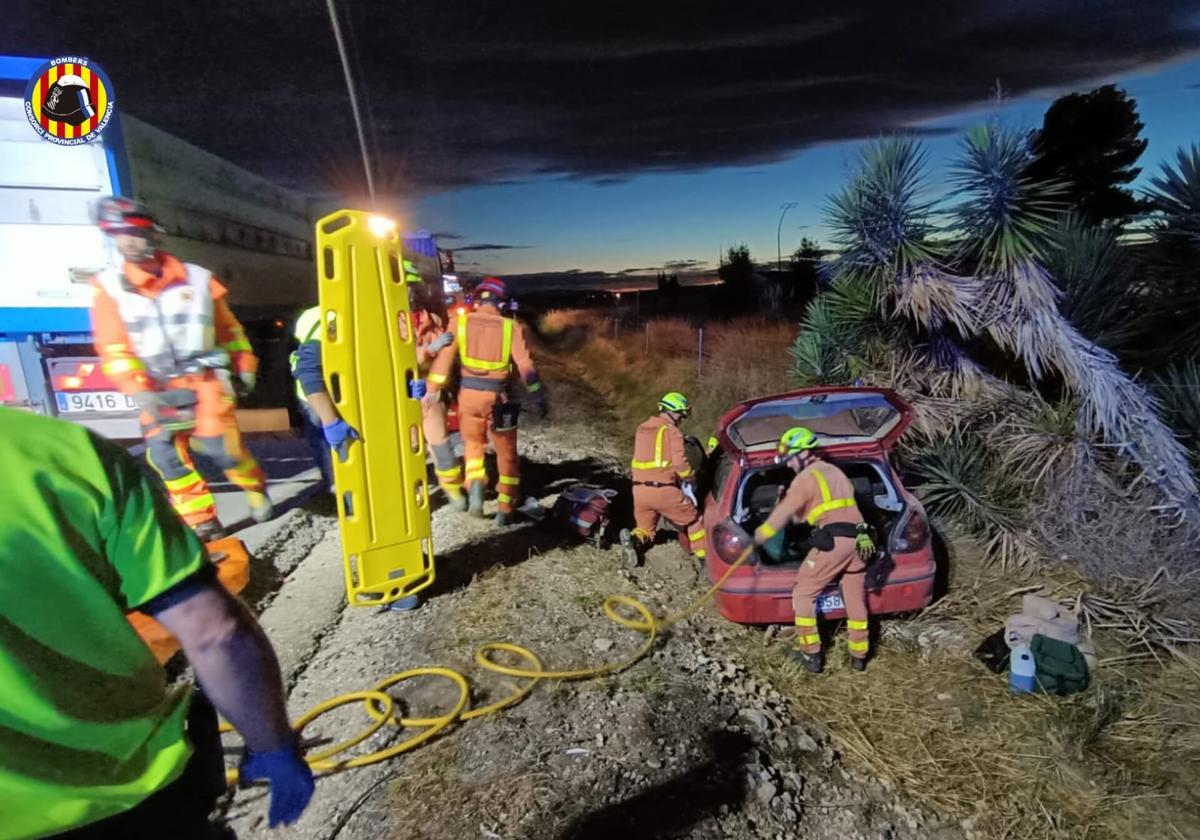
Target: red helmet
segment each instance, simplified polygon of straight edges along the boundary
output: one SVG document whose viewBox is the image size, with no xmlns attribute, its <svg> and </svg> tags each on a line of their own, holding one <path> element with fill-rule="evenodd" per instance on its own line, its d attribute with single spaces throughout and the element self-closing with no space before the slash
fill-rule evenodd
<svg viewBox="0 0 1200 840">
<path fill-rule="evenodd" d="M 475 290 L 475 294 L 481 301 L 490 302 L 500 302 L 508 297 L 507 287 L 503 281 L 495 277 L 485 277 L 478 285 Z"/>
<path fill-rule="evenodd" d="M 100 199 L 96 206 L 97 225 L 105 233 L 111 235 L 126 233 L 164 233 L 163 229 L 143 205 L 132 199 L 120 196 L 109 196 Z"/>
</svg>

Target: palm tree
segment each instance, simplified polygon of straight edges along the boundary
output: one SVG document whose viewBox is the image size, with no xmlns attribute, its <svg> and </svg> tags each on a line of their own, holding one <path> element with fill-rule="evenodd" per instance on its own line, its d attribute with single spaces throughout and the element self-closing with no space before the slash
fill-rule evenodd
<svg viewBox="0 0 1200 840">
<path fill-rule="evenodd" d="M 1031 156 L 1025 137 L 990 124 L 969 133 L 952 172 L 953 206 L 929 199 L 925 152 L 909 138 L 886 139 L 868 147 L 847 187 L 828 202 L 829 221 L 841 251 L 832 288 L 812 304 L 793 350 L 795 373 L 801 380 L 848 381 L 857 369 L 895 370 L 898 360 L 922 366 L 906 373 L 918 393 L 917 409 L 926 413 L 925 430 L 931 441 L 959 432 L 981 413 L 998 417 L 1019 409 L 1031 417 L 1044 413 L 1045 402 L 1035 393 L 1016 387 L 982 367 L 968 350 L 986 337 L 1020 363 L 1034 383 L 1061 384 L 1073 394 L 1078 432 L 1085 440 L 1095 436 L 1138 467 L 1160 492 L 1163 508 L 1200 524 L 1200 503 L 1186 453 L 1159 417 L 1155 400 L 1120 368 L 1113 354 L 1085 338 L 1058 310 L 1060 293 L 1047 266 L 1046 244 L 1058 212 L 1055 186 L 1029 182 L 1022 176 Z M 950 465 L 966 465 L 977 475 L 981 461 L 958 454 L 938 461 L 942 481 Z M 1006 507 L 989 519 L 999 528 L 1019 520 Z"/>
</svg>

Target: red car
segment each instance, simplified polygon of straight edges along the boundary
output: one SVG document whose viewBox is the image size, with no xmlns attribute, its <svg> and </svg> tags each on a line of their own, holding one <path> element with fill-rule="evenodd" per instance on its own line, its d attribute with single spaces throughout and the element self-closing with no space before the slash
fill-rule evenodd
<svg viewBox="0 0 1200 840">
<path fill-rule="evenodd" d="M 890 452 L 912 420 L 912 407 L 891 390 L 823 387 L 802 390 L 743 402 L 723 416 L 716 429 L 717 446 L 707 458 L 708 492 L 704 507 L 707 536 L 707 574 L 713 584 L 725 574 L 795 476 L 791 469 L 775 463 L 776 445 L 784 430 L 803 425 L 818 435 L 821 456 L 843 469 L 854 485 L 857 505 L 876 532 L 880 554 L 868 565 L 868 609 L 874 615 L 916 610 L 931 602 L 936 569 L 928 521 L 921 503 L 904 488 L 891 464 Z M 760 549 L 745 565 L 737 569 L 715 594 L 716 607 L 726 619 L 745 624 L 791 624 L 795 618 L 791 599 L 797 568 L 808 550 L 808 526 L 801 524 L 787 528 L 783 558 L 774 562 Z M 836 583 L 818 598 L 817 611 L 827 618 L 845 617 L 843 601 Z"/>
</svg>

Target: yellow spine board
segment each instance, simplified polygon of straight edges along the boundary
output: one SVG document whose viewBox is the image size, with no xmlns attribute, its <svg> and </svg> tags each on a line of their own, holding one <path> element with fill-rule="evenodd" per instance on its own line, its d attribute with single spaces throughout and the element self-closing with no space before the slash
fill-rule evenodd
<svg viewBox="0 0 1200 840">
<path fill-rule="evenodd" d="M 361 434 L 361 440 L 351 443 L 345 464 L 334 453 L 333 462 L 348 602 L 353 606 L 379 606 L 423 590 L 434 582 L 431 524 L 420 402 L 409 397 L 408 382 L 417 377 L 417 362 L 399 236 L 392 230 L 378 236 L 367 223 L 368 213 L 341 210 L 316 222 L 318 294 L 326 326 L 322 343 L 322 360 L 327 387 L 341 416 Z"/>
</svg>

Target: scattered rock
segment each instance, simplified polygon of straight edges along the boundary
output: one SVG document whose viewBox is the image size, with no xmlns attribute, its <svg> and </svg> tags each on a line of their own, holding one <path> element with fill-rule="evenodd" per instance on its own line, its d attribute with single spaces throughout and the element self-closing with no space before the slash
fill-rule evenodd
<svg viewBox="0 0 1200 840">
<path fill-rule="evenodd" d="M 614 642 L 611 640 L 602 638 L 598 638 L 593 641 L 593 646 L 597 651 L 604 652 L 608 651 L 614 646 Z"/>
<path fill-rule="evenodd" d="M 738 716 L 745 720 L 752 726 L 762 732 L 766 732 L 770 729 L 771 723 L 767 714 L 760 710 L 751 708 L 744 708 L 738 711 Z"/>
<path fill-rule="evenodd" d="M 770 782 L 762 782 L 756 790 L 755 794 L 757 799 L 765 805 L 769 805 L 772 799 L 776 797 L 778 789 L 774 783 Z"/>
</svg>

